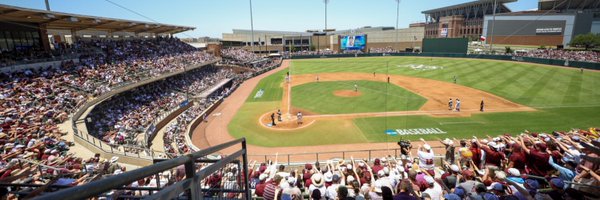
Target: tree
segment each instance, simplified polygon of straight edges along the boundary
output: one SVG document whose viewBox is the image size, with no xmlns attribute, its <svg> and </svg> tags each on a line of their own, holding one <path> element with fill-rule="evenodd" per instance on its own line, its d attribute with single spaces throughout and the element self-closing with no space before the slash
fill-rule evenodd
<svg viewBox="0 0 600 200">
<path fill-rule="evenodd" d="M 582 34 L 578 35 L 574 38 L 572 40 L 570 44 L 572 46 L 584 46 L 586 50 L 593 47 L 600 46 L 600 34 L 597 34 L 589 33 L 587 34 Z"/>
<path fill-rule="evenodd" d="M 512 47 L 506 46 L 505 49 L 505 53 L 508 54 L 512 54 L 514 51 L 510 48 Z"/>
</svg>

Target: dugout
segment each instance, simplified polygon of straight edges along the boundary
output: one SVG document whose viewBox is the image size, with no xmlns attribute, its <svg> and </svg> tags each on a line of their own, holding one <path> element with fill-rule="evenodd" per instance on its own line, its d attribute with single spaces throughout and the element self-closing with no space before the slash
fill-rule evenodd
<svg viewBox="0 0 600 200">
<path fill-rule="evenodd" d="M 422 52 L 427 53 L 449 53 L 466 54 L 468 49 L 468 38 L 424 38 L 423 41 L 423 45 Z"/>
</svg>

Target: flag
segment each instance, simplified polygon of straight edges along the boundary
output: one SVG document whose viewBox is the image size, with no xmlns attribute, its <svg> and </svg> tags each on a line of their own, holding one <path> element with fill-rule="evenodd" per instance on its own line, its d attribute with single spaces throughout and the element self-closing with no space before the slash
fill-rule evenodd
<svg viewBox="0 0 600 200">
<path fill-rule="evenodd" d="M 480 36 L 480 41 L 485 41 L 486 39 L 486 37 L 484 36 Z"/>
</svg>

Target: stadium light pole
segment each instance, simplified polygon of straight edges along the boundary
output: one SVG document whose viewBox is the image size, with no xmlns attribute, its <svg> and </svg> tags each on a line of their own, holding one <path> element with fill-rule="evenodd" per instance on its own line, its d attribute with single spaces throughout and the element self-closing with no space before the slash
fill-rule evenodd
<svg viewBox="0 0 600 200">
<path fill-rule="evenodd" d="M 252 0 L 249 0 L 250 6 L 250 10 L 251 26 L 251 38 L 252 36 L 251 43 L 251 47 L 253 54 L 254 52 L 254 35 L 253 22 L 252 5 Z"/>
<path fill-rule="evenodd" d="M 398 45 L 399 47 L 399 38 L 398 34 L 399 34 L 398 28 L 399 24 L 399 5 L 401 1 L 402 0 L 395 0 L 397 3 L 397 11 L 396 22 L 396 26 L 395 30 L 396 34 L 395 42 L 397 46 L 398 49 L 396 50 L 399 50 Z"/>
<path fill-rule="evenodd" d="M 497 6 L 497 0 L 494 0 L 493 11 L 493 16 L 491 28 L 490 41 L 490 54 L 493 50 L 493 39 L 494 33 L 495 21 Z"/>
<path fill-rule="evenodd" d="M 50 7 L 49 0 L 45 0 L 45 6 L 47 11 L 50 11 Z"/>
<path fill-rule="evenodd" d="M 331 0 L 323 0 L 323 1 L 325 5 L 325 30 L 327 30 L 327 6 L 330 1 Z"/>
</svg>

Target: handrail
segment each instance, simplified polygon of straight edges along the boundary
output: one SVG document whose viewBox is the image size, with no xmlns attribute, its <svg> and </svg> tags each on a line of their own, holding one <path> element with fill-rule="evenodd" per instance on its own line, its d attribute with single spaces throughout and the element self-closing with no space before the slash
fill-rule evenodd
<svg viewBox="0 0 600 200">
<path fill-rule="evenodd" d="M 198 173 L 195 172 L 194 163 L 196 159 L 209 155 L 241 143 L 242 147 L 238 153 L 243 157 L 244 175 L 248 174 L 247 168 L 246 149 L 246 138 L 240 138 L 199 151 L 172 159 L 164 161 L 148 166 L 113 176 L 102 179 L 79 186 L 74 187 L 43 195 L 34 199 L 38 200 L 71 199 L 84 199 L 94 197 L 106 192 L 129 184 L 140 179 L 177 167 L 181 165 L 185 165 L 186 179 L 182 180 L 187 182 L 196 180 L 185 186 L 185 190 L 196 187 L 199 188 L 200 182 L 198 178 L 203 178 L 202 175 L 207 175 L 221 168 L 234 158 L 234 156 L 229 156 L 211 165 Z M 192 199 L 196 199 L 201 198 L 192 192 Z M 174 189 L 171 187 L 167 187 L 162 190 Z M 250 194 L 246 192 L 247 198 Z"/>
</svg>

